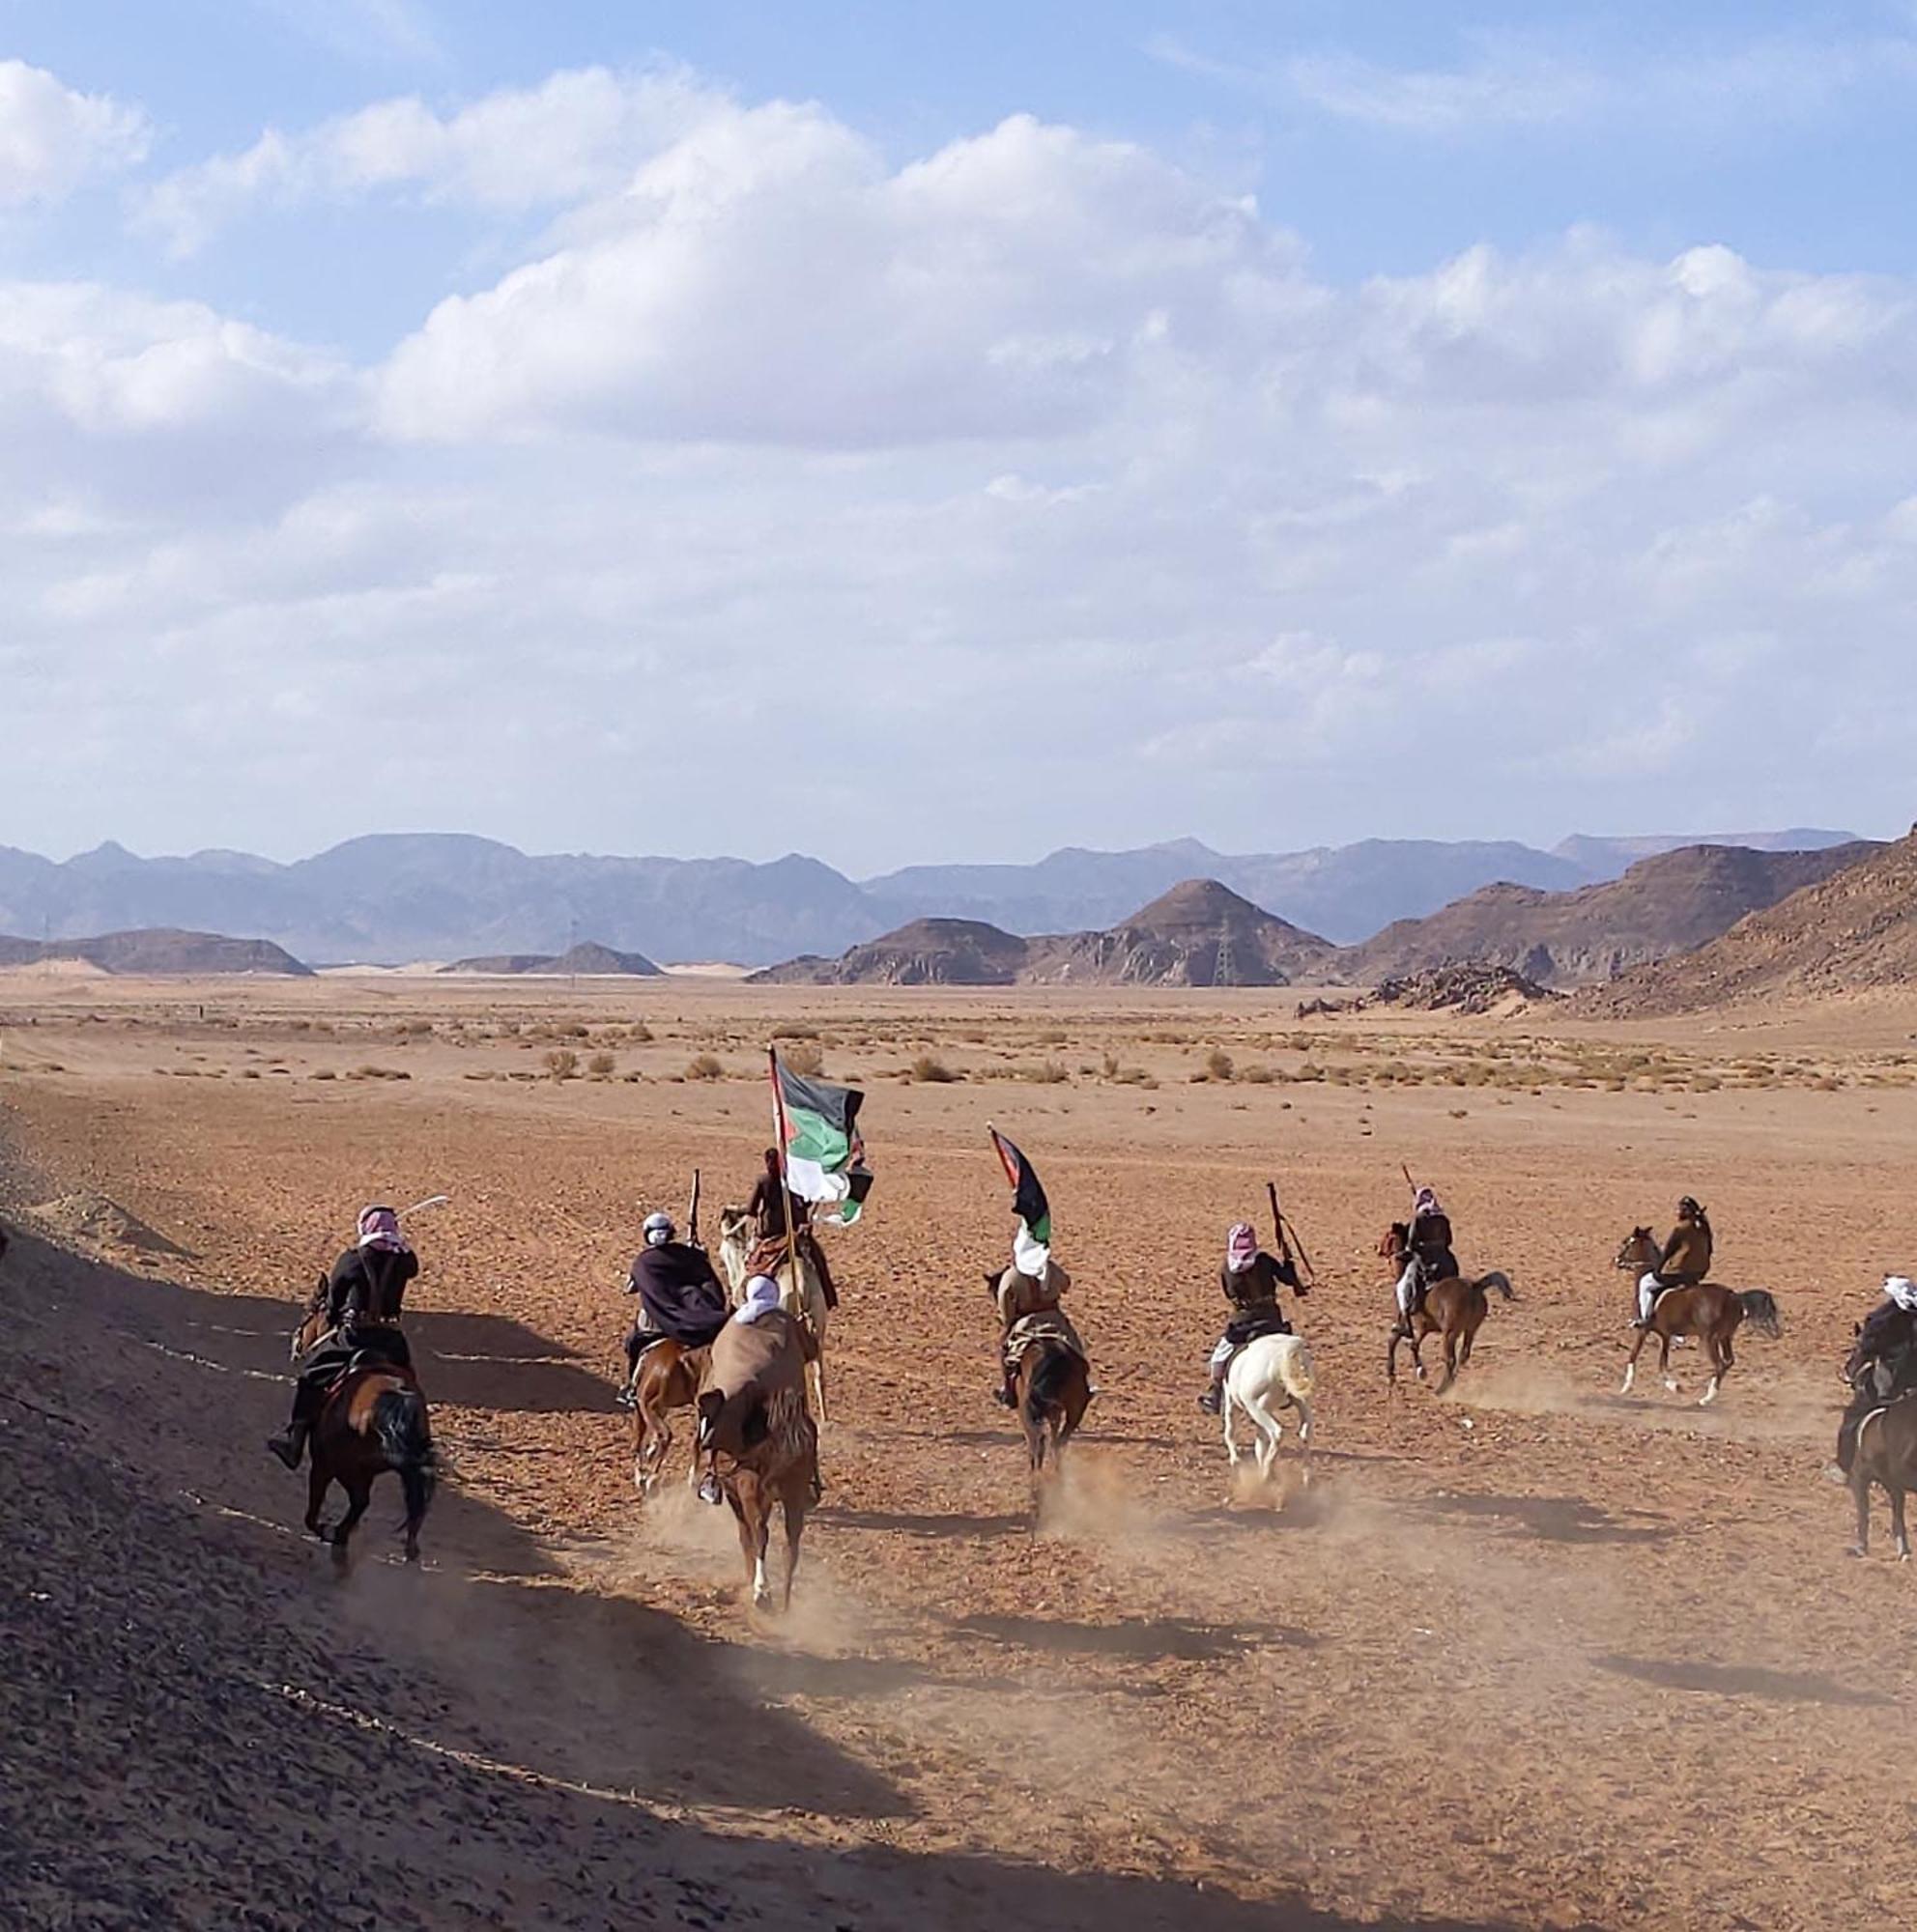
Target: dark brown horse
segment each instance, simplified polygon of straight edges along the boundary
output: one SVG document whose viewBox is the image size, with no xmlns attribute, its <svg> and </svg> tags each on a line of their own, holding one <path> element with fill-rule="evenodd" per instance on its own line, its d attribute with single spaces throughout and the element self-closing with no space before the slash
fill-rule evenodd
<svg viewBox="0 0 1917 1932">
<path fill-rule="evenodd" d="M 1079 1427 L 1092 1397 L 1089 1368 L 1083 1356 L 1056 1337 L 1041 1335 L 1023 1350 L 1014 1369 L 1013 1383 L 1017 1416 L 1026 1439 L 1031 1474 L 1036 1485 L 1057 1476 L 1064 1449 Z"/>
<path fill-rule="evenodd" d="M 647 1346 L 641 1354 L 633 1387 L 633 1471 L 636 1488 L 643 1497 L 650 1495 L 674 1440 L 669 1419 L 671 1411 L 694 1406 L 708 1356 L 706 1348 L 694 1348 L 666 1337 Z"/>
<path fill-rule="evenodd" d="M 1445 1373 L 1435 1393 L 1447 1393 L 1461 1369 L 1470 1364 L 1476 1333 L 1489 1314 L 1489 1291 L 1496 1291 L 1506 1302 L 1516 1298 L 1507 1275 L 1496 1269 L 1473 1280 L 1453 1276 L 1429 1285 L 1416 1308 L 1394 1324 L 1388 1347 L 1388 1383 L 1396 1383 L 1396 1355 L 1401 1343 L 1410 1347 L 1418 1381 L 1428 1379 L 1421 1358 L 1421 1342 L 1435 1333 L 1443 1337 Z M 1402 1270 L 1410 1234 L 1405 1224 L 1393 1223 L 1379 1242 L 1377 1252 Z"/>
<path fill-rule="evenodd" d="M 432 1497 L 438 1465 L 424 1399 L 410 1372 L 374 1361 L 349 1370 L 326 1402 L 311 1435 L 309 1492 L 305 1527 L 322 1541 L 329 1543 L 339 1565 L 347 1560 L 349 1539 L 367 1509 L 373 1483 L 388 1470 L 399 1476 L 405 1498 L 405 1556 L 410 1563 L 418 1559 L 418 1533 Z M 346 1492 L 349 1507 L 336 1526 L 324 1523 L 320 1515 L 329 1490 L 336 1480 Z"/>
<path fill-rule="evenodd" d="M 1857 1536 L 1849 1553 L 1861 1557 L 1868 1553 L 1871 1491 L 1874 1485 L 1882 1487 L 1889 1497 L 1895 1551 L 1901 1561 L 1910 1561 L 1911 1549 L 1905 1520 L 1905 1495 L 1917 1487 L 1917 1393 L 1910 1393 L 1867 1412 L 1860 1425 L 1848 1481 L 1857 1512 Z"/>
<path fill-rule="evenodd" d="M 1678 1386 L 1669 1368 L 1671 1343 L 1681 1335 L 1696 1338 L 1709 1359 L 1710 1375 L 1700 1406 L 1713 1402 L 1734 1360 L 1732 1337 L 1747 1320 L 1757 1333 L 1773 1340 L 1782 1336 L 1781 1316 L 1773 1295 L 1762 1290 L 1739 1292 L 1707 1281 L 1694 1286 L 1666 1289 L 1657 1295 L 1648 1321 L 1639 1328 L 1628 1358 L 1620 1393 L 1628 1393 L 1633 1387 L 1636 1364 L 1645 1342 L 1655 1335 L 1660 1346 L 1659 1368 L 1667 1389 L 1674 1392 Z M 1631 1269 L 1648 1253 L 1652 1266 L 1660 1253 L 1649 1232 L 1640 1229 L 1620 1247 L 1617 1266 Z"/>
</svg>

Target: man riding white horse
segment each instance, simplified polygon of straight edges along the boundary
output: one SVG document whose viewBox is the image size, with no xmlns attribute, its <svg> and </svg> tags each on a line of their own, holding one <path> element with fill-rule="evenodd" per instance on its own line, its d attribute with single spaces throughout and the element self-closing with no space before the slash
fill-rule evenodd
<svg viewBox="0 0 1917 1932">
<path fill-rule="evenodd" d="M 1214 1415 L 1220 1413 L 1225 1377 L 1232 1359 L 1243 1347 L 1264 1335 L 1293 1333 L 1278 1302 L 1278 1291 L 1285 1286 L 1301 1296 L 1306 1293 L 1289 1251 L 1275 1257 L 1260 1248 L 1252 1225 L 1240 1221 L 1230 1227 L 1220 1276 L 1221 1291 L 1236 1312 L 1210 1357 L 1210 1386 L 1198 1399 L 1199 1407 Z"/>
</svg>

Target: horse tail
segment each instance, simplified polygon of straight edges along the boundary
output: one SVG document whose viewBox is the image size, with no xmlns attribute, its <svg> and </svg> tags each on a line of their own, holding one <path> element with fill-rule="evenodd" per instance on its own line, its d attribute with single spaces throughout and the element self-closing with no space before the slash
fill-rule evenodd
<svg viewBox="0 0 1917 1932">
<path fill-rule="evenodd" d="M 1781 1315 L 1774 1297 L 1768 1291 L 1756 1290 L 1740 1293 L 1736 1297 L 1747 1321 L 1761 1334 L 1770 1339 L 1777 1339 L 1782 1335 Z"/>
<path fill-rule="evenodd" d="M 1493 1270 L 1477 1278 L 1473 1286 L 1478 1293 L 1495 1290 L 1505 1302 L 1515 1300 L 1514 1290 L 1508 1278 L 1502 1271 Z"/>
<path fill-rule="evenodd" d="M 1287 1393 L 1295 1400 L 1309 1400 L 1315 1389 L 1314 1365 L 1308 1346 L 1302 1338 L 1292 1338 L 1293 1346 L 1279 1349 L 1277 1355 L 1278 1374 Z"/>
<path fill-rule="evenodd" d="M 415 1527 L 425 1518 L 437 1477 L 437 1453 L 430 1435 L 424 1399 L 415 1389 L 392 1389 L 382 1392 L 375 1400 L 371 1426 L 386 1462 L 399 1475 L 405 1494 L 408 1523 Z"/>
</svg>

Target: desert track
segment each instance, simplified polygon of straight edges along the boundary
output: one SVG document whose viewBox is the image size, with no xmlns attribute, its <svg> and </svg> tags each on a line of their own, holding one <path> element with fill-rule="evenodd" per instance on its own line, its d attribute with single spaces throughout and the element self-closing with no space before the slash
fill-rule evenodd
<svg viewBox="0 0 1917 1932">
<path fill-rule="evenodd" d="M 1839 1926 L 1907 1907 L 1917 1876 L 1908 1779 L 1891 1773 L 1917 1704 L 1909 1570 L 1844 1560 L 1848 1503 L 1817 1479 L 1836 1419 L 1835 1359 L 1880 1274 L 1917 1240 L 1904 1206 L 1917 1094 L 1879 1071 L 1909 1026 L 1875 1012 L 1672 1044 L 1702 1059 L 1774 1052 L 1779 1083 L 1614 1091 L 1553 1085 L 1191 1083 L 1212 1047 L 1274 1064 L 1475 1052 L 1500 1025 L 1421 1022 L 1292 1050 L 1273 996 L 1102 999 L 441 987 L 341 980 L 281 991 L 196 990 L 16 982 L 0 994 L 9 1208 L 96 1192 L 163 1234 L 180 1254 L 23 1241 L 0 1267 L 0 1454 L 14 1466 L 0 1755 L 0 1880 L 25 1887 L 29 1924 L 138 1922 L 133 1906 L 307 1924 L 301 1895 L 387 1923 L 1126 1924 Z M 639 1204 L 677 1203 L 697 1163 L 711 1206 L 747 1185 L 765 1126 L 751 1047 L 776 1020 L 822 1032 L 828 1072 L 864 1079 L 878 1187 L 869 1223 L 840 1239 L 827 1482 L 789 1623 L 755 1626 L 741 1605 L 730 1525 L 677 1499 L 645 1512 L 633 1496 L 611 1373 Z M 257 1448 L 279 1412 L 290 1307 L 366 1197 L 441 1191 L 412 1324 L 452 1473 L 427 1528 L 424 1576 L 385 1563 L 386 1497 L 350 1582 L 292 1534 L 302 1491 Z M 1217 1324 L 1216 1249 L 1275 1170 L 1323 1277 L 1303 1315 L 1323 1381 L 1317 1482 L 1283 1504 L 1226 1500 L 1222 1449 L 1192 1403 Z M 993 1406 L 984 1266 L 1001 1261 L 1010 1221 L 981 1123 L 991 1113 L 1041 1165 L 1102 1391 L 1067 1494 L 1035 1536 L 1016 1439 Z M 1688 1189 L 1711 1207 L 1726 1278 L 1777 1292 L 1785 1342 L 1746 1341 L 1717 1410 L 1648 1390 L 1617 1399 L 1627 1289 L 1607 1265 L 1619 1235 Z M 1384 1293 L 1369 1245 L 1399 1198 L 1399 1158 L 1443 1184 L 1469 1266 L 1504 1266 L 1518 1286 L 1454 1397 L 1383 1387 Z M 507 1081 L 558 1049 L 502 1025 L 625 1027 L 643 1017 L 655 1037 L 615 1043 L 612 1079 Z M 948 1086 L 887 1077 L 924 1054 L 969 1074 Z M 739 1077 L 675 1082 L 701 1050 Z"/>
</svg>

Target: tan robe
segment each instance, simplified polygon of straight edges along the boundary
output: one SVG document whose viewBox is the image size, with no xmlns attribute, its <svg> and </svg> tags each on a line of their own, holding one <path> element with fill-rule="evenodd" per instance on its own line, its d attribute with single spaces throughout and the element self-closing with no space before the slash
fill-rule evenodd
<svg viewBox="0 0 1917 1932">
<path fill-rule="evenodd" d="M 758 1404 L 795 1393 L 801 1406 L 804 1400 L 804 1368 L 815 1350 L 804 1325 L 783 1310 L 774 1309 L 749 1323 L 729 1320 L 712 1343 L 700 1392 L 700 1409 L 704 1413 L 707 1395 L 716 1393 L 723 1399 L 707 1438 L 710 1447 L 736 1458 L 746 1453 L 743 1426 Z"/>
<path fill-rule="evenodd" d="M 1072 1321 L 1059 1304 L 1059 1298 L 1071 1286 L 1071 1276 L 1054 1262 L 1048 1261 L 1044 1280 L 1021 1273 L 1015 1265 L 1002 1272 L 996 1293 L 1002 1327 L 1003 1355 L 1008 1366 L 1016 1362 L 1027 1347 L 1044 1336 L 1056 1336 L 1082 1358 L 1090 1358 Z"/>
</svg>

